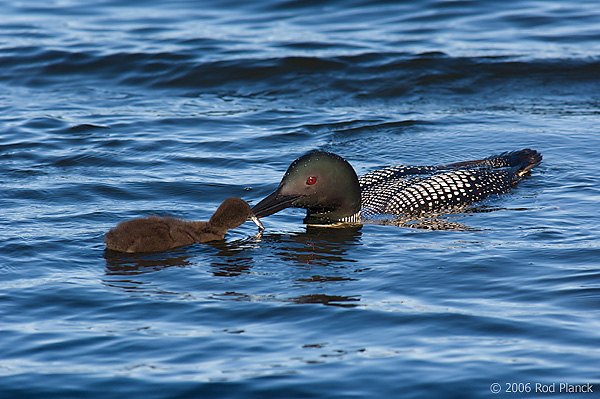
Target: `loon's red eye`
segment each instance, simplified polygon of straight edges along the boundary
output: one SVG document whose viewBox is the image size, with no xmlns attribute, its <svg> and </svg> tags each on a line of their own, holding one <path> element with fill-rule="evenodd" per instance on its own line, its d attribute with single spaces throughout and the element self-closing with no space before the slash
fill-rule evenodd
<svg viewBox="0 0 600 399">
<path fill-rule="evenodd" d="M 315 176 L 312 176 L 308 177 L 308 178 L 306 182 L 307 185 L 313 185 L 317 182 L 317 178 Z"/>
</svg>

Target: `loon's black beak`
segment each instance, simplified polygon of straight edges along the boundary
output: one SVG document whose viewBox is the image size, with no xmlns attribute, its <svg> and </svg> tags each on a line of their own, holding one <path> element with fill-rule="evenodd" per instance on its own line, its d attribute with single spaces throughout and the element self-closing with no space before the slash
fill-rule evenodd
<svg viewBox="0 0 600 399">
<path fill-rule="evenodd" d="M 292 203 L 301 196 L 299 195 L 281 195 L 281 185 L 272 193 L 266 197 L 257 204 L 252 208 L 252 213 L 258 218 L 265 217 L 275 213 L 286 208 L 293 206 Z"/>
</svg>

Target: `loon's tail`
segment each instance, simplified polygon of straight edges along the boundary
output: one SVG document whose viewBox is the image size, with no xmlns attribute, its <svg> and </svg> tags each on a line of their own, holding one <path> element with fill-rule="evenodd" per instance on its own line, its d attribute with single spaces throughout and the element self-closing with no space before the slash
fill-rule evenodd
<svg viewBox="0 0 600 399">
<path fill-rule="evenodd" d="M 494 168 L 514 168 L 515 176 L 520 178 L 529 172 L 533 168 L 539 165 L 542 161 L 542 155 L 535 150 L 527 148 L 525 149 L 516 151 L 506 152 L 483 159 L 470 161 L 459 162 L 445 165 L 447 167 L 481 166 L 486 166 Z"/>
<path fill-rule="evenodd" d="M 528 149 L 524 149 L 520 151 L 516 151 L 520 161 L 519 167 L 515 174 L 521 177 L 528 173 L 532 169 L 537 166 L 541 163 L 543 158 L 541 154 L 534 150 Z"/>
</svg>

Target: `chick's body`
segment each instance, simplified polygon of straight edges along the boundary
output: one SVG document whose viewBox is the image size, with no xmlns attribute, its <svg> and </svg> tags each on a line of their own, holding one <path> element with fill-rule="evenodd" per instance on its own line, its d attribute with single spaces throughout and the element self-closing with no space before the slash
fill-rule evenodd
<svg viewBox="0 0 600 399">
<path fill-rule="evenodd" d="M 228 230 L 238 227 L 246 221 L 250 215 L 250 207 L 246 202 L 238 198 L 232 197 L 224 201 L 219 207 L 208 222 L 202 221 L 187 221 L 170 217 L 162 217 L 152 216 L 130 220 L 121 223 L 106 233 L 105 238 L 107 249 L 122 252 L 132 253 L 141 252 L 161 252 L 177 247 L 223 239 Z"/>
</svg>

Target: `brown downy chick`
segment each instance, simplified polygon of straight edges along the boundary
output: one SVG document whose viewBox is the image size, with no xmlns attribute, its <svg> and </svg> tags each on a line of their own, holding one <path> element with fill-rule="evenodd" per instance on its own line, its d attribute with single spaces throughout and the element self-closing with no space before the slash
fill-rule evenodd
<svg viewBox="0 0 600 399">
<path fill-rule="evenodd" d="M 174 218 L 151 216 L 122 222 L 105 234 L 106 249 L 129 253 L 144 252 L 160 252 L 198 242 L 205 242 L 223 239 L 228 230 L 238 227 L 244 223 L 251 216 L 250 207 L 245 201 L 239 198 L 230 197 L 219 206 L 208 222 L 200 221 L 186 221 Z"/>
</svg>

